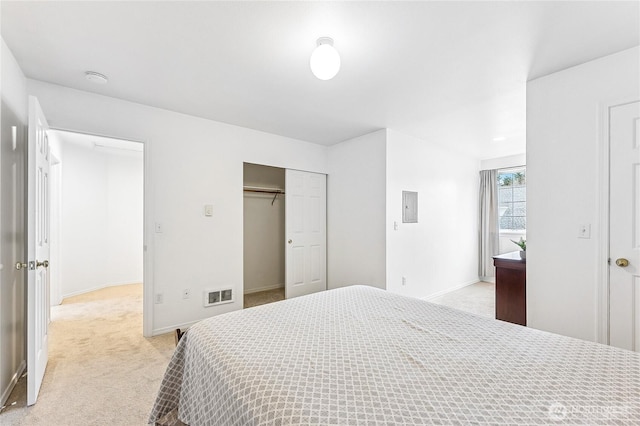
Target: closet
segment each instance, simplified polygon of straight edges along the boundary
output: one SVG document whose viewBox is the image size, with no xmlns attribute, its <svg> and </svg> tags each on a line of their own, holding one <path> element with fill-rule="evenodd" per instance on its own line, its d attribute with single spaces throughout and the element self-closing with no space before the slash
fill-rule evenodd
<svg viewBox="0 0 640 426">
<path fill-rule="evenodd" d="M 244 285 L 245 307 L 283 299 L 285 294 L 285 169 L 248 163 L 244 163 L 243 171 L 244 177 L 243 187 L 244 211 L 244 254 Z"/>
</svg>

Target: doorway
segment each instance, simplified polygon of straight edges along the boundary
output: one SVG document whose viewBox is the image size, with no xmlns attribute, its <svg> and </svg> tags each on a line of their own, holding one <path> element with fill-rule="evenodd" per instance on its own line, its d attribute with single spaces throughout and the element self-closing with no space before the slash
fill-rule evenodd
<svg viewBox="0 0 640 426">
<path fill-rule="evenodd" d="M 51 161 L 51 192 L 50 229 L 51 235 L 50 306 L 57 306 L 73 297 L 84 295 L 110 287 L 133 286 L 138 289 L 129 289 L 124 293 L 142 292 L 143 270 L 144 144 L 140 143 L 58 130 L 50 130 Z"/>
<path fill-rule="evenodd" d="M 244 242 L 244 281 L 245 307 L 249 307 L 326 290 L 327 286 L 326 223 L 326 175 L 317 173 L 245 163 L 243 167 L 244 179 Z M 252 303 L 255 298 L 261 299 L 257 304 Z"/>
<path fill-rule="evenodd" d="M 244 283 L 243 288 L 245 308 L 256 306 L 285 299 L 285 169 L 248 163 L 243 164 L 243 269 Z"/>
</svg>

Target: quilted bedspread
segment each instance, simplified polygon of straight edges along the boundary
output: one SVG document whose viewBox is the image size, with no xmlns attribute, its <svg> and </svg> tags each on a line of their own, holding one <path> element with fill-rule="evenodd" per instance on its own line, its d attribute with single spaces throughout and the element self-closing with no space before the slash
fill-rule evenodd
<svg viewBox="0 0 640 426">
<path fill-rule="evenodd" d="M 640 424 L 640 354 L 476 316 L 446 307 L 364 286 L 352 286 L 217 316 L 196 324 L 182 338 L 169 365 L 150 418 L 150 423 L 177 423 L 176 418 L 189 425 L 403 425 L 450 424 Z"/>
</svg>

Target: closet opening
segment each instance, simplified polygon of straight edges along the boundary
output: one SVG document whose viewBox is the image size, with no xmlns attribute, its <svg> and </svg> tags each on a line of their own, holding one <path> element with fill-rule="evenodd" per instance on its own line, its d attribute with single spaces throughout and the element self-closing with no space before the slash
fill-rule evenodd
<svg viewBox="0 0 640 426">
<path fill-rule="evenodd" d="M 285 299 L 285 169 L 281 168 L 248 163 L 243 164 L 243 224 L 243 268 L 244 280 L 243 284 L 244 302 L 244 309 Z"/>
</svg>

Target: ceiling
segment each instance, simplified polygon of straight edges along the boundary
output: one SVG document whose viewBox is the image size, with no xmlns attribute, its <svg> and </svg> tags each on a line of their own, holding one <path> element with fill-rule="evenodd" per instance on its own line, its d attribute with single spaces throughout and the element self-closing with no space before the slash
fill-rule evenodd
<svg viewBox="0 0 640 426">
<path fill-rule="evenodd" d="M 640 3 L 636 1 L 447 2 L 186 2 L 136 1 L 18 2 L 0 1 L 2 35 L 27 77 L 175 111 L 325 145 L 331 145 L 384 127 L 448 146 L 483 159 L 522 153 L 525 149 L 525 111 L 526 81 L 640 44 Z M 319 36 L 331 36 L 343 62 L 339 74 L 332 80 L 320 81 L 311 74 L 308 61 Z M 109 77 L 109 84 L 100 87 L 83 79 L 86 70 L 101 72 Z"/>
</svg>

